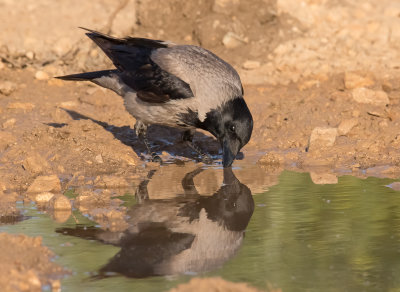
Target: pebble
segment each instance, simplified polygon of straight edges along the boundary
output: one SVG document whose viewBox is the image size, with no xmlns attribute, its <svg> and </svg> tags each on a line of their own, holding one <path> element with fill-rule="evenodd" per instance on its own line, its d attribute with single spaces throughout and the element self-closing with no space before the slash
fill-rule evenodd
<svg viewBox="0 0 400 292">
<path fill-rule="evenodd" d="M 37 153 L 33 153 L 29 155 L 26 156 L 28 156 L 24 161 L 22 165 L 23 165 L 24 169 L 28 171 L 33 174 L 39 174 L 43 172 L 50 167 L 47 161 L 41 156 Z"/>
<path fill-rule="evenodd" d="M 378 105 L 382 105 L 389 104 L 390 101 L 386 92 L 378 90 L 366 89 L 368 88 L 360 87 L 362 88 L 357 88 L 353 89 L 352 94 L 354 100 L 359 103 L 371 104 Z"/>
<path fill-rule="evenodd" d="M 12 119 L 9 119 L 2 124 L 2 125 L 4 129 L 8 128 L 12 128 L 15 124 L 16 123 L 16 119 L 14 118 L 10 118 Z"/>
<path fill-rule="evenodd" d="M 27 191 L 29 193 L 35 193 L 52 192 L 50 191 L 56 192 L 60 192 L 61 190 L 61 186 L 59 178 L 55 175 L 51 175 L 47 176 L 38 176 L 29 187 Z"/>
<path fill-rule="evenodd" d="M 37 80 L 41 80 L 42 81 L 47 80 L 49 79 L 49 75 L 45 72 L 40 70 L 35 73 L 35 77 Z"/>
<path fill-rule="evenodd" d="M 24 112 L 28 112 L 32 111 L 35 106 L 33 103 L 29 103 L 15 102 L 11 102 L 13 103 L 9 103 L 7 106 L 8 109 L 20 109 L 24 111 Z"/>
<path fill-rule="evenodd" d="M 0 131 L 0 151 L 5 151 L 8 147 L 16 142 L 16 139 L 11 133 L 3 131 Z"/>
<path fill-rule="evenodd" d="M 65 210 L 71 210 L 71 203 L 69 199 L 66 196 L 60 194 L 53 196 L 48 202 L 48 203 L 47 207 L 52 210 L 58 210 L 56 211 Z"/>
<path fill-rule="evenodd" d="M 101 164 L 104 163 L 103 159 L 101 154 L 100 154 L 95 157 L 96 162 Z"/>
<path fill-rule="evenodd" d="M 312 148 L 316 146 L 324 146 L 329 147 L 334 145 L 338 133 L 338 129 L 336 128 L 321 127 L 317 127 L 312 130 L 310 138 L 309 147 Z"/>
<path fill-rule="evenodd" d="M 0 82 L 0 94 L 2 94 L 6 96 L 10 95 L 13 92 L 17 89 L 17 87 L 16 83 L 9 81 L 2 81 L 4 82 Z"/>
<path fill-rule="evenodd" d="M 241 37 L 236 34 L 232 32 L 228 32 L 223 38 L 222 42 L 226 48 L 231 49 L 238 47 L 246 42 L 241 38 Z"/>
<path fill-rule="evenodd" d="M 335 174 L 329 173 L 322 173 L 310 172 L 310 177 L 314 184 L 337 184 L 338 182 L 338 178 Z"/>
<path fill-rule="evenodd" d="M 33 60 L 35 56 L 33 52 L 32 51 L 28 51 L 25 55 L 29 60 Z"/>
<path fill-rule="evenodd" d="M 352 119 L 348 119 L 342 120 L 338 127 L 338 135 L 347 135 L 357 124 L 358 126 L 358 119 L 356 118 L 350 118 Z"/>
<path fill-rule="evenodd" d="M 248 70 L 252 70 L 256 69 L 260 67 L 260 63 L 261 62 L 252 60 L 248 60 L 246 61 L 242 64 L 242 66 L 243 68 Z"/>
<path fill-rule="evenodd" d="M 34 201 L 39 204 L 49 203 L 48 202 L 54 197 L 54 194 L 49 192 L 42 192 L 44 193 L 40 193 L 35 196 Z"/>
<path fill-rule="evenodd" d="M 369 87 L 374 85 L 375 83 L 372 76 L 369 76 L 372 74 L 359 72 L 349 71 L 351 72 L 345 72 L 344 82 L 345 84 L 345 88 L 347 89 L 351 89 L 363 87 Z"/>
<path fill-rule="evenodd" d="M 258 162 L 259 164 L 264 165 L 280 165 L 284 163 L 284 159 L 283 155 L 274 151 L 272 151 L 267 153 L 263 156 L 261 158 Z"/>
<path fill-rule="evenodd" d="M 400 191 L 400 182 L 394 182 L 388 185 L 386 186 L 390 188 L 391 188 L 396 191 Z"/>
<path fill-rule="evenodd" d="M 106 188 L 119 188 L 128 187 L 129 185 L 127 181 L 124 178 L 117 176 L 106 175 L 108 176 L 104 176 L 102 180 Z"/>
</svg>

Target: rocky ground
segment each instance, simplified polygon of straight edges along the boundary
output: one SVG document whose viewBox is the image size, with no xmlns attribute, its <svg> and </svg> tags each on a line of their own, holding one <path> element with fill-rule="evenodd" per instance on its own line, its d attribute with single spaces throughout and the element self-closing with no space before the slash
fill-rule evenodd
<svg viewBox="0 0 400 292">
<path fill-rule="evenodd" d="M 244 166 L 237 177 L 255 192 L 259 192 L 276 183 L 279 174 L 284 168 L 311 172 L 314 183 L 335 183 L 339 175 L 399 177 L 400 173 L 400 109 L 400 29 L 400 4 L 395 1 L 315 0 L 275 0 L 141 1 L 73 1 L 26 0 L 20 1 L 0 0 L 0 17 L 6 24 L 0 32 L 0 208 L 2 222 L 17 220 L 20 215 L 15 206 L 16 201 L 34 201 L 57 221 L 68 220 L 72 206 L 89 215 L 105 228 L 123 228 L 125 210 L 117 196 L 128 192 L 132 193 L 151 168 L 157 171 L 148 191 L 156 196 L 157 184 L 175 179 L 177 183 L 188 170 L 195 167 L 193 154 L 179 142 L 180 131 L 155 126 L 150 129 L 149 135 L 155 148 L 171 166 L 165 167 L 146 162 L 145 149 L 133 132 L 134 119 L 125 110 L 121 99 L 114 94 L 90 84 L 69 83 L 51 78 L 57 75 L 104 68 L 112 66 L 77 26 L 83 26 L 119 36 L 128 35 L 166 39 L 176 42 L 200 45 L 212 50 L 232 64 L 240 73 L 245 89 L 245 97 L 254 117 L 255 127 L 251 141 L 243 150 L 243 158 L 235 164 Z M 195 140 L 217 158 L 218 146 L 207 133 L 198 133 Z M 218 173 L 205 173 L 198 179 L 206 181 L 212 175 L 216 184 L 207 188 L 217 188 L 222 178 Z M 63 194 L 72 188 L 79 195 L 72 200 Z M 38 277 L 40 285 L 50 283 L 42 273 Z"/>
</svg>

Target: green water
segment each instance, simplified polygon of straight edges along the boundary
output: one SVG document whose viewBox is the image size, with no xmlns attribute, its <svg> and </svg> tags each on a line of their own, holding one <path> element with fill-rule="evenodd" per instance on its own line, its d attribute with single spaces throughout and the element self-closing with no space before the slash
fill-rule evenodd
<svg viewBox="0 0 400 292">
<path fill-rule="evenodd" d="M 76 221 L 71 217 L 67 222 L 59 224 L 51 220 L 48 216 L 37 211 L 34 207 L 26 209 L 26 214 L 32 218 L 13 225 L 0 226 L 0 231 L 43 237 L 43 242 L 57 255 L 56 262 L 74 272 L 62 281 L 62 291 L 165 291 L 196 276 L 206 277 L 219 276 L 227 280 L 246 283 L 264 289 L 268 287 L 280 288 L 284 291 L 400 291 L 400 193 L 385 186 L 394 180 L 373 178 L 361 179 L 349 176 L 341 176 L 337 185 L 314 185 L 308 173 L 285 172 L 281 173 L 278 185 L 270 187 L 269 191 L 259 194 L 254 194 L 254 211 L 246 229 L 242 244 L 234 255 L 225 261 L 221 266 L 208 271 L 175 275 L 151 277 L 140 279 L 117 276 L 96 280 L 89 278 L 119 252 L 120 248 L 94 240 L 90 240 L 56 233 L 55 229 L 66 228 L 75 228 Z M 92 226 L 95 224 L 77 211 L 73 211 L 75 216 L 83 226 Z M 222 242 L 215 242 L 216 246 Z"/>
</svg>

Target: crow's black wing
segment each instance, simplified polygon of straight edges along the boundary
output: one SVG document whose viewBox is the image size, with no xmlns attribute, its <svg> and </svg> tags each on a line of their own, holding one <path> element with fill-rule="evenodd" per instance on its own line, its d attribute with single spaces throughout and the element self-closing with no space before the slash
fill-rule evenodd
<svg viewBox="0 0 400 292">
<path fill-rule="evenodd" d="M 108 36 L 95 31 L 85 29 L 89 31 L 86 35 L 94 41 L 105 53 L 109 57 L 120 72 L 120 76 L 125 84 L 132 88 L 137 94 L 138 98 L 146 102 L 155 103 L 161 103 L 176 99 L 182 99 L 195 96 L 194 95 L 189 85 L 178 77 L 162 69 L 154 62 L 150 58 L 152 52 L 155 50 L 168 47 L 168 43 L 161 41 L 142 38 L 127 38 L 119 39 Z"/>
</svg>

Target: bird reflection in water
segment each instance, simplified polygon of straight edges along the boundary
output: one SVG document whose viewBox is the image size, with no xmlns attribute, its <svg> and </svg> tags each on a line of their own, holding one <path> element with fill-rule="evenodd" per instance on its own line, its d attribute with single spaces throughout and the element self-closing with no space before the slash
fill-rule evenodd
<svg viewBox="0 0 400 292">
<path fill-rule="evenodd" d="M 73 228 L 61 228 L 56 231 L 59 233 L 93 239 L 120 247 L 120 251 L 101 268 L 96 278 L 101 278 L 117 274 L 138 278 L 153 276 L 206 272 L 220 267 L 237 253 L 243 241 L 245 231 L 254 210 L 254 203 L 250 189 L 237 179 L 230 168 L 223 169 L 224 175 L 224 182 L 220 189 L 211 196 L 200 196 L 196 189 L 193 178 L 203 170 L 199 168 L 185 175 L 182 183 L 184 194 L 174 199 L 164 200 L 150 200 L 147 191 L 147 185 L 153 174 L 149 173 L 148 179 L 142 182 L 136 192 L 138 203 L 127 212 L 129 228 L 122 232 L 112 232 L 99 229 L 79 227 Z"/>
</svg>

